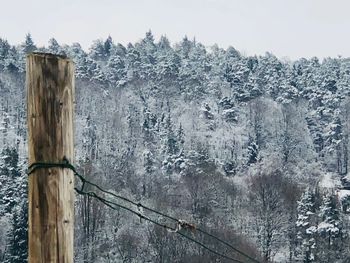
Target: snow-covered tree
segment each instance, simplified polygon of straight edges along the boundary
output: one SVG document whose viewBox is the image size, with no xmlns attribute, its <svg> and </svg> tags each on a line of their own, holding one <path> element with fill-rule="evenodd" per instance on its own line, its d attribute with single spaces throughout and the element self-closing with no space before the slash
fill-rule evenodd
<svg viewBox="0 0 350 263">
<path fill-rule="evenodd" d="M 315 200 L 315 196 L 312 190 L 307 188 L 298 202 L 298 208 L 297 206 L 298 215 L 296 223 L 297 229 L 298 229 L 297 236 L 299 247 L 299 255 L 303 262 L 307 263 L 316 261 L 317 239 L 317 218 Z"/>
<path fill-rule="evenodd" d="M 106 68 L 106 76 L 107 80 L 114 84 L 118 85 L 123 84 L 122 80 L 126 77 L 125 62 L 123 58 L 117 53 L 116 52 L 111 54 L 107 63 Z"/>
<path fill-rule="evenodd" d="M 79 168 L 84 175 L 111 190 L 195 223 L 240 247 L 248 243 L 235 238 L 237 233 L 256 244 L 245 248 L 253 254 L 262 253 L 265 259 L 285 261 L 347 262 L 349 250 L 349 182 L 350 70 L 349 58 L 282 60 L 270 53 L 260 56 L 247 56 L 232 47 L 225 50 L 216 45 L 210 47 L 187 37 L 174 45 L 163 35 L 158 41 L 150 31 L 139 41 L 125 46 L 113 42 L 112 37 L 94 42 L 88 53 L 77 43 L 70 45 L 60 45 L 52 38 L 46 48 L 39 49 L 55 53 L 62 51 L 76 62 L 76 153 Z M 220 259 L 194 246 L 143 223 L 120 211 L 110 212 L 90 197 L 77 198 L 76 262 L 109 262 L 114 261 L 157 262 L 190 261 L 213 262 Z M 26 177 L 22 175 L 21 163 L 27 159 L 26 143 L 24 75 L 25 53 L 36 49 L 31 36 L 27 36 L 24 44 L 13 45 L 0 38 L 0 151 L 3 157 L 0 161 L 0 261 L 4 261 L 11 235 L 12 224 L 22 215 L 20 207 L 23 194 L 17 189 L 25 189 Z M 319 197 L 327 191 L 323 187 L 341 188 L 337 193 L 342 210 L 335 201 L 335 197 L 322 201 Z M 310 190 L 301 197 L 300 190 L 318 184 L 320 188 L 315 195 Z M 12 165 L 12 152 L 5 152 L 13 147 L 18 155 L 17 165 Z M 223 249 L 218 243 L 202 239 L 219 251 Z"/>
<path fill-rule="evenodd" d="M 336 196 L 328 192 L 323 198 L 322 203 L 319 210 L 319 222 L 317 230 L 319 235 L 320 235 L 319 242 L 320 249 L 319 250 L 318 257 L 321 262 L 334 262 L 341 257 L 342 249 L 342 243 L 345 236 L 343 232 L 343 227 L 338 210 Z"/>
<path fill-rule="evenodd" d="M 28 33 L 25 38 L 25 42 L 21 46 L 24 53 L 25 54 L 35 51 L 37 49 L 36 45 L 35 45 L 31 35 L 32 34 Z"/>
<path fill-rule="evenodd" d="M 5 148 L 1 153 L 0 176 L 0 182 L 1 186 L 0 191 L 0 215 L 3 215 L 7 213 L 12 213 L 15 206 L 21 202 L 22 198 L 26 198 L 26 189 L 23 184 L 24 178 L 22 177 L 18 162 L 18 154 L 15 148 Z"/>
<path fill-rule="evenodd" d="M 279 246 L 278 241 L 283 230 L 286 224 L 287 218 L 286 212 L 284 209 L 284 203 L 283 186 L 285 182 L 281 173 L 277 170 L 270 173 L 260 173 L 250 178 L 249 183 L 250 193 L 249 191 L 250 210 L 253 220 L 253 227 L 255 231 L 263 257 L 266 262 L 270 261 L 274 256 Z"/>
<path fill-rule="evenodd" d="M 0 38 L 0 63 L 1 67 L 4 67 L 5 60 L 8 58 L 10 49 L 11 47 L 7 40 Z"/>
<path fill-rule="evenodd" d="M 48 51 L 50 52 L 50 53 L 63 55 L 64 53 L 63 49 L 62 48 L 59 44 L 55 38 L 51 38 L 49 41 Z"/>
<path fill-rule="evenodd" d="M 7 238 L 8 238 L 7 253 L 4 263 L 24 263 L 28 261 L 28 209 L 27 200 L 23 200 L 17 210 L 13 212 L 12 219 L 12 223 L 11 227 L 8 231 Z"/>
<path fill-rule="evenodd" d="M 93 60 L 97 61 L 104 60 L 107 56 L 104 43 L 102 40 L 95 40 L 93 44 L 90 49 L 90 54 L 89 54 Z"/>
</svg>

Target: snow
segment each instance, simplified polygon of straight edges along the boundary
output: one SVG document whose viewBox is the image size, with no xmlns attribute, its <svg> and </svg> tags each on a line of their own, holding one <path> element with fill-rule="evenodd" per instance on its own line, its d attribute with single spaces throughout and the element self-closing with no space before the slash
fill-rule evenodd
<svg viewBox="0 0 350 263">
<path fill-rule="evenodd" d="M 336 174 L 330 173 L 325 173 L 319 183 L 319 186 L 323 188 L 333 188 L 331 189 L 338 188 L 341 184 L 339 177 L 338 180 L 335 175 Z"/>
<path fill-rule="evenodd" d="M 276 254 L 273 259 L 274 259 L 274 262 L 281 262 L 281 263 L 286 261 L 286 258 L 288 258 L 288 248 L 286 247 L 284 248 L 280 248 L 282 249 L 278 252 Z"/>
<path fill-rule="evenodd" d="M 344 200 L 350 197 L 350 190 L 338 190 L 338 197 L 340 201 Z"/>
<path fill-rule="evenodd" d="M 223 114 L 225 115 L 226 114 L 231 114 L 229 113 L 235 114 L 236 112 L 236 110 L 231 108 L 232 109 L 227 109 L 223 110 Z"/>
<path fill-rule="evenodd" d="M 339 228 L 335 226 L 334 225 L 334 224 L 327 223 L 325 222 L 321 222 L 318 226 L 318 232 L 326 232 L 337 233 L 339 232 Z"/>
<path fill-rule="evenodd" d="M 317 230 L 318 229 L 314 226 L 312 226 L 306 229 L 306 233 L 311 235 L 312 234 L 316 232 Z"/>
<path fill-rule="evenodd" d="M 228 57 L 224 50 L 209 56 L 198 51 L 199 44 L 192 45 L 189 56 L 180 54 L 179 61 L 174 64 L 164 59 L 177 53 L 177 49 L 151 51 L 143 46 L 148 40 L 126 50 L 125 54 L 106 61 L 96 61 L 79 48 L 71 54 L 77 63 L 78 95 L 76 122 L 76 142 L 77 161 L 86 174 L 91 176 L 103 169 L 100 181 L 109 186 L 110 190 L 132 199 L 140 199 L 149 206 L 171 211 L 175 215 L 187 214 L 210 226 L 220 217 L 220 225 L 245 233 L 255 242 L 261 218 L 249 216 L 255 204 L 249 195 L 255 191 L 250 188 L 250 179 L 262 173 L 269 174 L 281 169 L 281 176 L 289 178 L 292 184 L 314 188 L 314 181 L 318 179 L 321 194 L 334 191 L 340 184 L 337 168 L 337 151 L 346 149 L 341 140 L 349 133 L 347 128 L 338 126 L 347 120 L 346 109 L 340 112 L 340 122 L 335 111 L 344 104 L 337 96 L 343 93 L 340 87 L 336 95 L 322 88 L 322 75 L 332 75 L 338 65 L 324 64 L 312 67 L 311 61 L 300 61 L 300 74 L 287 64 L 278 65 L 282 74 L 276 74 L 275 67 L 278 60 L 271 57 L 259 57 L 253 70 L 246 67 L 249 58 Z M 297 222 L 286 221 L 284 215 L 273 222 L 280 231 L 272 245 L 276 261 L 286 262 L 288 242 L 283 235 L 286 228 L 298 226 L 298 238 L 307 243 L 303 249 L 315 248 L 316 241 L 311 236 L 318 237 L 319 232 L 338 231 L 336 226 L 342 227 L 336 221 L 319 215 L 328 211 L 319 207 L 320 202 L 314 203 L 312 190 L 299 205 Z M 1 98 L 4 105 L 0 113 L 0 141 L 13 146 L 17 139 L 21 141 L 20 148 L 21 159 L 26 161 L 26 145 L 23 108 L 17 106 L 23 104 L 22 84 L 6 78 L 1 69 L 4 64 L 0 59 L 0 88 L 4 93 Z M 106 220 L 101 231 L 110 234 L 108 229 L 121 228 L 119 232 L 107 238 L 122 238 L 142 233 L 143 225 L 135 232 L 134 221 L 122 213 L 117 216 L 107 211 L 101 215 L 101 220 Z M 166 140 L 179 125 L 183 128 L 183 156 L 166 152 Z M 337 203 L 337 211 L 342 214 L 349 205 L 350 190 L 340 190 L 338 194 L 344 209 Z M 213 209 L 207 216 L 193 211 L 192 202 L 194 198 Z M 139 251 L 150 248 L 150 255 L 156 255 L 152 245 L 145 237 Z M 162 119 L 163 114 L 171 116 L 173 131 L 167 130 Z M 229 83 L 223 75 L 227 64 L 232 70 L 229 77 L 240 82 Z M 179 75 L 169 79 L 165 76 L 173 65 L 180 71 Z M 302 90 L 310 93 L 299 101 L 299 90 L 290 82 L 295 82 Z M 338 77 L 345 83 L 350 83 L 348 73 Z M 208 62 L 212 69 L 201 71 L 201 65 Z M 101 238 L 97 237 L 95 246 L 108 243 Z M 92 156 L 94 162 L 85 165 L 84 158 Z M 247 164 L 247 156 L 256 155 L 252 163 Z M 207 176 L 217 176 L 218 180 L 207 180 Z M 0 221 L 0 248 L 3 234 Z M 149 63 L 147 58 L 155 56 L 155 62 Z M 285 153 L 289 154 L 288 161 L 282 160 Z M 290 211 L 285 207 L 281 207 L 287 216 Z M 103 79 L 96 87 L 94 79 Z M 81 229 L 77 229 L 77 237 L 82 237 Z M 153 256 L 144 261 L 156 262 Z M 342 60 L 337 60 L 342 66 L 348 66 Z M 116 88 L 124 83 L 126 88 L 120 89 Z M 0 182 L 0 188 L 5 189 L 5 183 Z M 91 54 L 100 55 L 95 48 Z M 115 225 L 115 219 L 121 221 L 120 225 Z M 145 119 L 148 127 L 142 127 Z M 261 250 L 260 243 L 256 243 L 257 248 Z M 283 198 L 277 197 L 278 204 Z M 281 220 L 284 227 L 278 225 Z M 180 245 L 174 242 L 174 248 Z M 162 249 L 168 249 L 165 243 Z M 26 168 L 23 161 L 22 170 Z M 88 115 L 91 121 L 86 121 Z"/>
<path fill-rule="evenodd" d="M 345 180 L 350 182 L 350 173 L 349 173 L 344 177 L 343 177 Z"/>
</svg>

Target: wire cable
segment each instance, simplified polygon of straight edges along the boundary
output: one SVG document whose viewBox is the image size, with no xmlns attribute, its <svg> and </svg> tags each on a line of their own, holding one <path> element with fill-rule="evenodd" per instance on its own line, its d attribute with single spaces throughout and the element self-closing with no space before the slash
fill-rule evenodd
<svg viewBox="0 0 350 263">
<path fill-rule="evenodd" d="M 105 199 L 99 196 L 93 192 L 85 192 L 84 189 L 87 184 L 94 187 L 103 193 L 124 201 L 133 205 L 138 208 L 142 208 L 151 212 L 169 219 L 174 221 L 178 224 L 189 228 L 193 228 L 199 232 L 210 237 L 223 244 L 245 257 L 256 263 L 260 263 L 259 261 L 238 249 L 233 246 L 227 242 L 193 225 L 169 215 L 146 206 L 139 202 L 133 201 L 127 198 L 106 190 L 94 183 L 86 179 L 85 177 L 78 173 L 74 166 L 65 158 L 63 158 L 63 162 L 52 163 L 48 162 L 36 162 L 32 164 L 28 167 L 28 175 L 32 174 L 36 169 L 47 168 L 67 168 L 73 171 L 74 175 L 78 177 L 82 184 L 81 189 L 74 188 L 79 194 L 83 195 L 87 195 L 97 199 L 109 207 L 113 209 L 113 205 L 117 206 L 130 212 L 135 214 L 140 217 L 153 223 L 159 226 L 165 227 L 173 232 L 179 233 L 179 234 L 195 243 L 197 242 L 201 243 L 197 245 L 199 245 L 215 254 L 225 258 L 227 256 L 211 249 L 205 245 L 180 232 L 175 229 L 148 218 L 141 214 L 127 207 L 113 202 Z"/>
<path fill-rule="evenodd" d="M 237 259 L 235 259 L 224 254 L 218 252 L 210 248 L 206 245 L 199 241 L 179 231 L 165 224 L 159 223 L 159 222 L 145 216 L 140 213 L 133 210 L 127 207 L 111 201 L 105 199 L 93 192 L 85 192 L 75 188 L 78 194 L 82 195 L 86 195 L 95 198 L 100 201 L 107 206 L 114 210 L 118 207 L 126 210 L 136 215 L 141 218 L 154 224 L 165 229 L 169 229 L 170 230 L 174 233 L 176 233 L 187 239 L 192 242 L 202 247 L 212 253 L 216 255 L 236 263 L 244 263 L 244 262 Z"/>
</svg>

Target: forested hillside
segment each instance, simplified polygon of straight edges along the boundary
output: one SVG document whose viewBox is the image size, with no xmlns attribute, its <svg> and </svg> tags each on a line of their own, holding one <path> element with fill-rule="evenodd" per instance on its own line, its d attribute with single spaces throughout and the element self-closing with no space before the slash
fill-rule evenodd
<svg viewBox="0 0 350 263">
<path fill-rule="evenodd" d="M 115 43 L 111 38 L 95 41 L 88 51 L 84 51 L 78 43 L 71 45 L 61 45 L 51 38 L 47 47 L 37 47 L 29 34 L 22 44 L 13 46 L 4 39 L 0 40 L 0 262 L 26 262 L 26 180 L 27 156 L 25 78 L 25 53 L 39 51 L 68 55 L 76 62 L 75 144 L 76 154 L 75 164 L 83 175 L 107 189 L 194 224 L 227 241 L 239 249 L 263 262 L 350 262 L 350 206 L 350 184 L 347 179 L 350 147 L 350 58 L 303 59 L 295 61 L 284 61 L 267 52 L 265 56 L 245 56 L 233 48 L 208 47 L 186 37 L 179 43 L 171 45 L 165 36 L 156 41 L 150 31 L 138 42 L 125 46 Z M 75 262 L 229 262 L 169 232 L 124 211 L 113 211 L 90 197 L 76 197 Z M 246 262 L 247 258 L 199 234 L 198 238 L 212 248 Z M 166 222 L 166 218 L 154 217 L 158 220 Z"/>
</svg>

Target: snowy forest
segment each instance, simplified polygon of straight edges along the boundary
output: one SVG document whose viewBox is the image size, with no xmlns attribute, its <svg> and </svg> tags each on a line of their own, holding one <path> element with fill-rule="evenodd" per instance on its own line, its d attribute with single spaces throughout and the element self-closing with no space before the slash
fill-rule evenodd
<svg viewBox="0 0 350 263">
<path fill-rule="evenodd" d="M 350 58 L 302 58 L 294 61 L 282 60 L 270 53 L 260 56 L 246 56 L 233 47 L 223 49 L 216 45 L 209 47 L 185 36 L 179 43 L 170 43 L 165 35 L 156 40 L 150 31 L 139 41 L 125 46 L 114 41 L 111 37 L 94 41 L 89 50 L 84 50 L 79 43 L 64 45 L 51 38 L 46 47 L 38 47 L 29 33 L 22 43 L 14 45 L 2 37 L 0 41 L 0 263 L 27 263 L 27 140 L 25 82 L 25 57 L 28 52 L 39 51 L 66 55 L 74 60 L 76 69 L 75 142 L 75 164 L 81 174 L 109 190 L 200 227 L 228 242 L 261 262 L 350 262 L 350 177 L 348 173 L 350 142 Z M 186 240 L 123 210 L 113 211 L 92 197 L 75 195 L 75 263 L 192 262 L 230 262 Z M 241 255 L 202 235 L 196 234 L 197 238 L 210 247 L 244 262 L 251 262 Z M 165 222 L 167 218 L 155 217 Z"/>
</svg>

